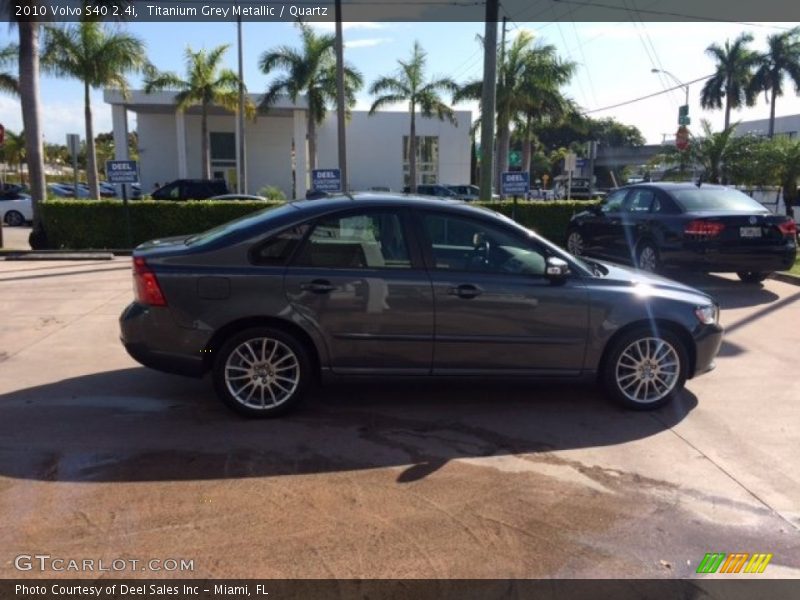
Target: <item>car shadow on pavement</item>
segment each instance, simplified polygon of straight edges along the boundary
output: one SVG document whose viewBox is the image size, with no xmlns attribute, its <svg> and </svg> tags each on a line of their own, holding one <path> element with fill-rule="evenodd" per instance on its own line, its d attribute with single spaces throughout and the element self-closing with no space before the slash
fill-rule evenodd
<svg viewBox="0 0 800 600">
<path fill-rule="evenodd" d="M 706 292 L 718 301 L 721 309 L 733 309 L 768 304 L 779 300 L 780 296 L 765 288 L 764 284 L 747 284 L 734 277 L 733 279 L 715 274 L 695 273 L 676 270 L 671 270 L 663 274 L 667 277 Z"/>
<path fill-rule="evenodd" d="M 397 483 L 417 481 L 456 459 L 522 460 L 559 461 L 551 451 L 615 445 L 653 436 L 681 422 L 698 403 L 688 389 L 667 406 L 653 412 L 629 412 L 609 402 L 595 386 L 586 383 L 492 382 L 484 379 L 422 383 L 407 381 L 339 383 L 315 389 L 296 412 L 274 420 L 249 420 L 238 417 L 216 400 L 209 381 L 168 376 L 139 367 L 78 377 L 13 392 L 0 399 L 0 418 L 5 433 L 0 436 L 0 475 L 13 478 L 71 482 L 196 480 L 261 477 L 397 467 Z"/>
</svg>

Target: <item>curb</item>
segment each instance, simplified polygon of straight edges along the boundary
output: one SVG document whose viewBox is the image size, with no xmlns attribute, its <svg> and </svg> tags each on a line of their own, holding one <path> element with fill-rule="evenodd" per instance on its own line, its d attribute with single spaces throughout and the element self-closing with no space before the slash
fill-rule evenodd
<svg viewBox="0 0 800 600">
<path fill-rule="evenodd" d="M 9 253 L 2 258 L 6 261 L 83 261 L 114 260 L 114 253 L 104 252 L 40 252 L 31 251 L 29 252 L 21 252 Z"/>
<path fill-rule="evenodd" d="M 24 260 L 37 261 L 45 261 L 49 260 L 53 261 L 64 260 L 78 261 L 83 260 L 111 260 L 118 256 L 130 256 L 132 251 L 120 249 L 116 250 L 94 251 L 58 250 L 24 250 L 0 249 L 0 260 L 13 261 L 20 261 Z"/>
<path fill-rule="evenodd" d="M 773 273 L 770 278 L 786 283 L 798 286 L 800 286 L 800 276 L 793 275 L 786 273 Z"/>
</svg>

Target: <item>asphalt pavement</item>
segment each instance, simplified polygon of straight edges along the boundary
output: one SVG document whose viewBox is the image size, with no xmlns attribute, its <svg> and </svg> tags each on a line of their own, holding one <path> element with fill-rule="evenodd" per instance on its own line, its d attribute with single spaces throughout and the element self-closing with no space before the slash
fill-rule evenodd
<svg viewBox="0 0 800 600">
<path fill-rule="evenodd" d="M 19 554 L 43 553 L 69 559 L 189 559 L 194 570 L 153 572 L 130 568 L 104 576 L 311 578 L 689 577 L 707 552 L 769 552 L 775 556 L 761 577 L 800 577 L 800 382 L 797 365 L 800 288 L 774 280 L 755 287 L 726 276 L 695 276 L 685 279 L 718 297 L 727 334 L 715 371 L 689 382 L 685 393 L 669 406 L 652 413 L 631 413 L 611 405 L 593 385 L 475 382 L 338 384 L 317 390 L 297 413 L 272 421 L 246 421 L 229 412 L 216 400 L 209 382 L 161 374 L 136 365 L 119 344 L 117 317 L 132 295 L 129 258 L 100 262 L 0 262 L 0 487 L 0 578 L 21 576 L 13 563 Z M 77 576 L 73 573 L 32 570 L 25 577 Z"/>
</svg>

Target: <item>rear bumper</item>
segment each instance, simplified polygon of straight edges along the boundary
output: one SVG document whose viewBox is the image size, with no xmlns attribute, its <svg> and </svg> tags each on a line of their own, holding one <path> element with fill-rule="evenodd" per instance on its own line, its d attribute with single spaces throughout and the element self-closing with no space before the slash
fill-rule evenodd
<svg viewBox="0 0 800 600">
<path fill-rule="evenodd" d="M 787 270 L 794 264 L 797 252 L 797 245 L 791 244 L 746 247 L 740 246 L 715 246 L 687 245 L 682 248 L 671 251 L 662 252 L 662 259 L 665 265 L 676 266 L 689 270 L 709 272 L 737 272 L 741 271 L 768 272 Z"/>
<path fill-rule="evenodd" d="M 715 323 L 711 325 L 704 325 L 700 327 L 694 332 L 695 352 L 695 362 L 693 371 L 690 375 L 691 378 L 713 370 L 715 366 L 714 360 L 718 354 L 722 343 L 724 330 L 720 325 Z"/>
<path fill-rule="evenodd" d="M 202 352 L 207 342 L 207 336 L 196 330 L 176 326 L 167 308 L 149 307 L 134 302 L 125 308 L 120 318 L 120 339 L 128 354 L 135 360 L 144 366 L 168 373 L 196 377 L 201 377 L 207 370 L 207 365 Z"/>
</svg>

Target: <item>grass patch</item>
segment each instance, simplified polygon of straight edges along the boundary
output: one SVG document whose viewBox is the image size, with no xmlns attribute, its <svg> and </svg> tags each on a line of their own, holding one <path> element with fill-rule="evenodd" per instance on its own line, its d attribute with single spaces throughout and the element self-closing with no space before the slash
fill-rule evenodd
<svg viewBox="0 0 800 600">
<path fill-rule="evenodd" d="M 800 255 L 798 255 L 792 268 L 787 271 L 788 273 L 796 276 L 800 276 Z"/>
</svg>

